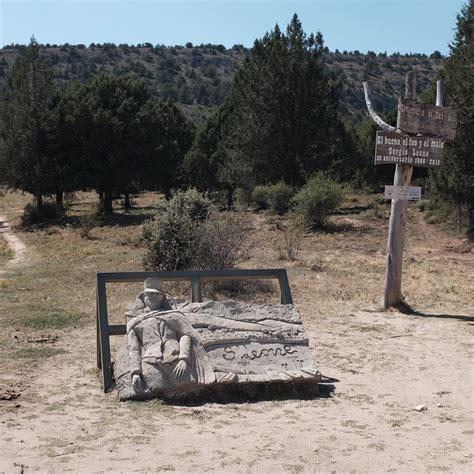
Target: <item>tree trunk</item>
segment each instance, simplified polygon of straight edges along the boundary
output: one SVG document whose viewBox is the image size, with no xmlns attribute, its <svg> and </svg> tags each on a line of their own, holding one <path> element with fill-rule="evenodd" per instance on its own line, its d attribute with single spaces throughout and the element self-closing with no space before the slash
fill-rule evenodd
<svg viewBox="0 0 474 474">
<path fill-rule="evenodd" d="M 103 211 L 108 214 L 112 213 L 112 208 L 113 194 L 112 190 L 106 190 L 105 192 L 104 190 L 103 205 Z"/>
<path fill-rule="evenodd" d="M 471 205 L 469 209 L 469 218 L 468 237 L 471 239 L 469 240 L 474 240 L 474 205 Z"/>
<path fill-rule="evenodd" d="M 38 210 L 42 210 L 44 206 L 43 205 L 43 196 L 41 192 L 42 191 L 38 191 L 37 193 L 36 191 L 36 197 L 35 195 Z"/>
<path fill-rule="evenodd" d="M 124 198 L 124 208 L 125 210 L 129 210 L 133 208 L 132 207 L 130 199 L 130 194 L 127 192 L 126 191 Z"/>
<path fill-rule="evenodd" d="M 228 210 L 230 210 L 234 208 L 234 203 L 233 194 L 234 196 L 233 188 L 229 187 L 227 190 L 227 206 Z"/>
<path fill-rule="evenodd" d="M 62 210 L 63 208 L 63 191 L 57 191 L 56 194 L 56 204 L 58 208 Z"/>
<path fill-rule="evenodd" d="M 458 204 L 458 231 L 461 232 L 463 227 L 463 217 L 462 212 L 463 208 L 462 204 Z"/>
</svg>

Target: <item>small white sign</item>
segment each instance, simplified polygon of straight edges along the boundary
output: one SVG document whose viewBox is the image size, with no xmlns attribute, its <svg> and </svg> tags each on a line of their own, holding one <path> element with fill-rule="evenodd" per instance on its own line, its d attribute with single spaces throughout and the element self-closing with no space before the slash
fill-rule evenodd
<svg viewBox="0 0 474 474">
<path fill-rule="evenodd" d="M 385 199 L 404 200 L 421 200 L 421 187 L 415 186 L 401 186 L 385 185 Z"/>
</svg>

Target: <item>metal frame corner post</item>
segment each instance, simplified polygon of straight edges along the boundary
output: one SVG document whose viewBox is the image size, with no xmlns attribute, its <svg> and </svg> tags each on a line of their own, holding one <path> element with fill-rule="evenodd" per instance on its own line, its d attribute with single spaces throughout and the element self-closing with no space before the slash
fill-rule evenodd
<svg viewBox="0 0 474 474">
<path fill-rule="evenodd" d="M 195 277 L 191 277 L 192 300 L 192 302 L 202 302 L 201 282 L 199 277 L 193 276 Z"/>
<path fill-rule="evenodd" d="M 293 304 L 292 298 L 287 275 L 286 270 L 280 270 L 278 276 L 280 286 L 281 300 L 281 304 Z"/>
<path fill-rule="evenodd" d="M 98 323 L 98 331 L 99 335 L 98 340 L 98 344 L 100 338 L 100 351 L 98 347 L 98 355 L 100 355 L 100 362 L 102 370 L 102 379 L 104 393 L 108 390 L 112 384 L 110 348 L 107 306 L 105 279 L 104 275 L 99 273 L 97 276 L 97 301 Z"/>
</svg>

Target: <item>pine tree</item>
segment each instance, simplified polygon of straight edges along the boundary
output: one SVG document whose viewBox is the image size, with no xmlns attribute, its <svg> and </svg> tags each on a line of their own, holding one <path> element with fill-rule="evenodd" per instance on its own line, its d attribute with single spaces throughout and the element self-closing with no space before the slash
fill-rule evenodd
<svg viewBox="0 0 474 474">
<path fill-rule="evenodd" d="M 443 165 L 440 169 L 433 172 L 431 176 L 435 190 L 446 199 L 461 206 L 466 207 L 469 213 L 469 233 L 474 236 L 474 0 L 469 0 L 462 9 L 457 18 L 457 29 L 454 42 L 450 47 L 451 52 L 445 63 L 444 74 L 447 81 L 448 104 L 458 108 L 458 126 L 456 140 L 447 148 Z"/>
<path fill-rule="evenodd" d="M 248 159 L 259 182 L 272 182 L 283 180 L 292 185 L 302 183 L 315 171 L 328 168 L 339 146 L 337 135 L 341 126 L 338 116 L 338 97 L 340 85 L 324 66 L 324 48 L 321 34 L 306 36 L 298 17 L 294 15 L 284 35 L 278 25 L 260 40 L 255 41 L 250 56 L 236 76 L 230 97 L 234 107 L 234 127 L 232 131 L 235 148 Z"/>
<path fill-rule="evenodd" d="M 298 18 L 295 14 L 284 35 L 278 25 L 261 39 L 256 40 L 248 58 L 235 76 L 229 96 L 197 135 L 192 147 L 185 160 L 184 167 L 187 176 L 191 183 L 201 188 L 226 190 L 230 206 L 234 189 L 240 186 L 248 188 L 256 184 L 274 183 L 282 180 L 291 185 L 301 184 L 313 173 L 319 170 L 331 170 L 334 161 L 340 161 L 342 149 L 347 149 L 347 140 L 341 138 L 342 125 L 338 116 L 338 94 L 340 85 L 325 67 L 323 40 L 321 34 L 306 36 Z"/>
</svg>

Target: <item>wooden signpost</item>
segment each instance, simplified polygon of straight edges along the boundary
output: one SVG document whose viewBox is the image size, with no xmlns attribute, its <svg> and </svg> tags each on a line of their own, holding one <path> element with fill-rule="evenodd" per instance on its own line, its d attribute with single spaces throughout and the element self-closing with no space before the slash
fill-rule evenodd
<svg viewBox="0 0 474 474">
<path fill-rule="evenodd" d="M 457 122 L 456 112 L 453 108 L 442 107 L 444 86 L 441 80 L 437 82 L 437 90 L 436 107 L 416 102 L 416 76 L 413 71 L 406 75 L 405 98 L 399 100 L 397 127 L 393 127 L 385 123 L 374 111 L 370 101 L 368 84 L 364 82 L 365 97 L 369 113 L 374 121 L 382 130 L 377 132 L 375 159 L 375 165 L 391 163 L 396 164 L 393 187 L 386 186 L 386 197 L 390 196 L 392 201 L 387 249 L 387 261 L 382 305 L 386 308 L 402 304 L 401 284 L 403 251 L 406 220 L 406 207 L 408 199 L 419 199 L 421 188 L 409 187 L 414 166 L 425 167 L 441 166 L 445 141 L 455 138 Z"/>
</svg>

